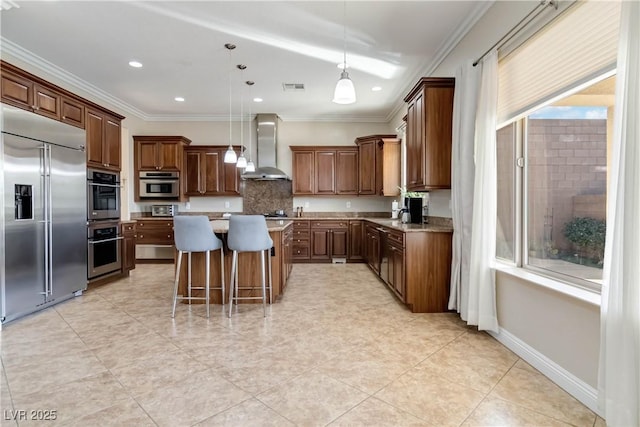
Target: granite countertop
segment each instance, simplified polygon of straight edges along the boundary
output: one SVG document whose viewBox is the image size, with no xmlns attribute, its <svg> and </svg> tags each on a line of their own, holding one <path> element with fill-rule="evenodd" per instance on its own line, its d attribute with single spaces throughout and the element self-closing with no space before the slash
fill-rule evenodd
<svg viewBox="0 0 640 427">
<path fill-rule="evenodd" d="M 268 231 L 282 231 L 284 230 L 293 223 L 290 219 L 279 219 L 268 219 L 266 220 Z M 227 233 L 229 226 L 229 221 L 225 219 L 217 219 L 209 221 L 215 233 Z"/>
<path fill-rule="evenodd" d="M 453 229 L 451 226 L 442 224 L 414 224 L 410 223 L 404 224 L 400 220 L 394 219 L 367 218 L 367 221 L 393 229 L 405 232 L 439 232 L 452 233 Z"/>
</svg>

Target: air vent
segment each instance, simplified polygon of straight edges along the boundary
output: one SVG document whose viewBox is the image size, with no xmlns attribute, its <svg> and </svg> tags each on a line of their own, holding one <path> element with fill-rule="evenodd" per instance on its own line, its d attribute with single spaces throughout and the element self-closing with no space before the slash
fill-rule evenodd
<svg viewBox="0 0 640 427">
<path fill-rule="evenodd" d="M 305 90 L 304 85 L 305 84 L 299 83 L 283 83 L 283 89 L 285 92 L 292 91 L 303 91 Z"/>
</svg>

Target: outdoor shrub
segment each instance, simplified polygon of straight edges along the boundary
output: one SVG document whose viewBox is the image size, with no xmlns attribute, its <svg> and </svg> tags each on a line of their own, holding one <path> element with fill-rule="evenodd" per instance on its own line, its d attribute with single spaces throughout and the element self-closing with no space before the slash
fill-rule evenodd
<svg viewBox="0 0 640 427">
<path fill-rule="evenodd" d="M 564 224 L 564 236 L 576 246 L 584 251 L 592 253 L 596 255 L 599 262 L 602 262 L 604 251 L 606 229 L 606 225 L 605 221 L 587 217 L 577 217 Z"/>
</svg>

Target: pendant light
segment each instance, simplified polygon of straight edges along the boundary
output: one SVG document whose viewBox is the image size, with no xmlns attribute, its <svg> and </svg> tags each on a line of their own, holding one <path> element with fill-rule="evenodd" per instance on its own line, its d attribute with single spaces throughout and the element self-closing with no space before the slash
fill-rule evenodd
<svg viewBox="0 0 640 427">
<path fill-rule="evenodd" d="M 333 102 L 339 104 L 351 104 L 356 102 L 356 98 L 355 89 L 352 81 L 349 76 L 348 72 L 346 70 L 347 65 L 346 58 L 346 0 L 343 5 L 344 17 L 344 31 L 343 29 L 344 44 L 343 69 L 340 78 L 335 87 Z"/>
<path fill-rule="evenodd" d="M 231 51 L 237 47 L 232 44 L 225 44 L 225 48 L 229 50 L 229 146 L 225 154 L 224 159 L 224 163 L 237 163 L 237 156 L 233 149 L 232 142 L 232 100 L 231 77 Z"/>
<path fill-rule="evenodd" d="M 244 135 L 243 128 L 244 130 L 243 122 L 243 118 L 244 110 L 243 112 L 244 96 L 244 90 L 242 90 L 241 93 L 240 119 L 240 154 L 237 159 L 236 168 L 246 168 L 247 164 L 247 161 L 244 155 L 243 143 L 244 143 Z M 246 65 L 240 64 L 236 67 L 241 70 L 243 78 L 244 76 L 244 70 L 246 69 Z"/>
<path fill-rule="evenodd" d="M 255 165 L 252 159 L 252 117 L 251 102 L 249 105 L 249 149 L 248 151 L 249 155 L 249 159 L 245 168 L 245 172 L 255 172 Z M 253 80 L 244 82 L 249 86 L 250 92 L 249 99 L 252 99 L 251 92 L 252 87 L 254 84 Z"/>
</svg>

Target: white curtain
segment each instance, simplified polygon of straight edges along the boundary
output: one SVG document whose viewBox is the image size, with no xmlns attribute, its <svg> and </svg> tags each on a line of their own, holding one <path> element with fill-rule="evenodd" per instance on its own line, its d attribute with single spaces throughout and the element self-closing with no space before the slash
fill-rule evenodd
<svg viewBox="0 0 640 427">
<path fill-rule="evenodd" d="M 611 166 L 607 211 L 607 230 L 604 265 L 604 281 L 602 290 L 600 363 L 599 380 L 599 402 L 608 426 L 640 426 L 640 420 L 640 25 L 640 1 L 627 1 L 622 3 L 617 69 L 617 79 L 614 127 L 613 156 Z"/>
<path fill-rule="evenodd" d="M 497 53 L 494 49 L 482 62 L 482 73 L 475 128 L 475 171 L 470 260 L 469 297 L 466 322 L 471 325 L 477 325 L 479 330 L 490 330 L 499 333 L 496 310 L 495 277 L 494 265 L 496 244 L 497 200 L 497 172 L 496 135 L 497 113 L 498 76 Z"/>
<path fill-rule="evenodd" d="M 455 75 L 456 81 L 453 110 L 452 149 L 452 175 L 451 192 L 453 228 L 452 270 L 450 286 L 450 295 L 448 308 L 458 312 L 465 321 L 468 317 L 469 271 L 470 263 L 471 231 L 474 193 L 474 175 L 475 171 L 474 156 L 475 119 L 482 66 L 473 67 L 471 60 L 458 68 Z"/>
</svg>

